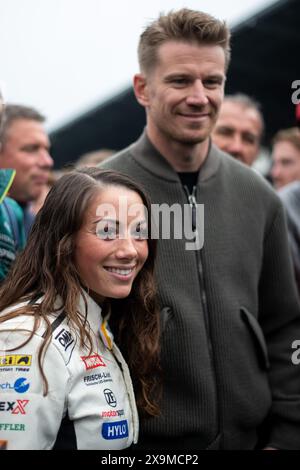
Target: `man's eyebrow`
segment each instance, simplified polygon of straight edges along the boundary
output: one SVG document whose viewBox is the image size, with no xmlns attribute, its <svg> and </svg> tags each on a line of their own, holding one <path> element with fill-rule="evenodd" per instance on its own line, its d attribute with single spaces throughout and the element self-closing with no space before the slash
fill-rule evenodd
<svg viewBox="0 0 300 470">
<path fill-rule="evenodd" d="M 218 131 L 218 130 L 225 131 L 223 130 L 228 131 L 233 131 L 236 129 L 232 126 L 223 124 L 221 125 L 222 124 L 218 125 L 217 123 L 215 130 Z"/>
<path fill-rule="evenodd" d="M 179 72 L 173 72 L 169 74 L 164 77 L 164 80 L 167 81 L 177 78 L 187 78 L 191 77 L 191 74 L 187 72 L 181 72 L 177 71 Z"/>
<path fill-rule="evenodd" d="M 21 148 L 23 149 L 30 148 L 36 148 L 40 147 L 40 144 L 36 143 L 25 143 L 27 144 L 23 144 Z"/>
<path fill-rule="evenodd" d="M 220 73 L 210 73 L 212 74 L 208 74 L 205 78 L 204 76 L 204 80 L 207 79 L 213 79 L 222 81 L 225 80 L 225 75 L 224 75 Z"/>
</svg>

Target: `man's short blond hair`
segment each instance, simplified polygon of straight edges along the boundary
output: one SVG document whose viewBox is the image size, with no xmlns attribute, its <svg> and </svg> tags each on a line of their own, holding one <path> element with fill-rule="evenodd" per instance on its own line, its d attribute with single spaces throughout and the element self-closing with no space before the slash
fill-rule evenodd
<svg viewBox="0 0 300 470">
<path fill-rule="evenodd" d="M 274 137 L 273 140 L 273 145 L 274 145 L 279 142 L 288 142 L 298 149 L 300 152 L 300 131 L 297 127 L 293 127 L 293 128 L 284 129 L 277 132 Z"/>
<path fill-rule="evenodd" d="M 157 62 L 157 52 L 159 47 L 167 41 L 177 41 L 191 43 L 195 43 L 199 45 L 219 45 L 224 49 L 227 70 L 230 60 L 230 32 L 225 22 L 221 21 L 206 13 L 185 8 L 178 11 L 172 11 L 165 15 L 161 14 L 158 19 L 149 24 L 149 25 L 141 35 L 138 48 L 138 56 L 140 68 L 143 73 L 148 73 L 153 69 Z"/>
</svg>

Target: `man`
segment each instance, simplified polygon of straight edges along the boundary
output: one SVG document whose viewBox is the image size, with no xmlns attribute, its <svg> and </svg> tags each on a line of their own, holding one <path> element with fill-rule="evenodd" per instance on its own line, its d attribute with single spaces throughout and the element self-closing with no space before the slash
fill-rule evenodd
<svg viewBox="0 0 300 470">
<path fill-rule="evenodd" d="M 2 169 L 0 168 L 0 282 L 5 278 L 11 266 L 15 259 L 17 251 L 22 249 L 25 244 L 25 237 L 23 225 L 23 217 L 22 210 L 15 201 L 7 197 L 5 197 L 11 186 L 15 175 L 15 170 L 11 169 Z M 3 99 L 0 90 L 0 130 L 2 125 L 3 105 Z M 0 142 L 0 149 L 1 147 L 1 140 Z"/>
<path fill-rule="evenodd" d="M 294 266 L 295 276 L 298 289 L 300 295 L 300 180 L 298 181 L 294 181 L 286 185 L 278 191 L 278 194 L 281 199 L 286 211 L 288 226 L 289 243 Z"/>
<path fill-rule="evenodd" d="M 260 143 L 264 127 L 263 117 L 260 111 L 258 103 L 246 95 L 241 94 L 226 96 L 221 107 L 216 125 L 212 133 L 212 141 L 222 150 L 228 153 L 250 167 L 254 162 L 258 155 L 260 147 Z"/>
<path fill-rule="evenodd" d="M 297 127 L 288 129 L 280 130 L 275 136 L 273 140 L 272 158 L 273 162 L 271 173 L 274 185 L 277 190 L 292 182 L 300 180 L 300 131 Z"/>
<path fill-rule="evenodd" d="M 15 105 L 6 105 L 4 111 L 3 121 L 0 138 L 2 142 L 2 146 L 0 150 L 0 166 L 3 168 L 12 168 L 16 170 L 16 175 L 9 193 L 10 197 L 17 201 L 22 207 L 24 215 L 24 221 L 26 234 L 28 234 L 33 220 L 33 216 L 29 209 L 30 202 L 38 198 L 44 187 L 47 183 L 50 169 L 53 165 L 53 161 L 49 153 L 49 139 L 43 127 L 44 117 L 34 109 L 25 106 Z"/>
<path fill-rule="evenodd" d="M 147 449 L 250 449 L 260 445 L 280 449 L 300 448 L 300 391 L 299 370 L 291 363 L 292 342 L 300 336 L 300 313 L 288 250 L 282 207 L 276 194 L 257 174 L 211 144 L 210 137 L 223 99 L 225 75 L 229 60 L 229 32 L 225 24 L 204 13 L 183 9 L 161 17 L 150 25 L 141 36 L 139 46 L 140 72 L 134 78 L 134 89 L 138 102 L 145 107 L 147 118 L 146 131 L 136 143 L 100 165 L 105 168 L 112 168 L 129 174 L 143 185 L 150 195 L 153 203 L 164 206 L 163 217 L 167 207 L 190 209 L 184 220 L 184 229 L 192 227 L 195 238 L 201 241 L 191 250 L 185 238 L 160 239 L 158 244 L 157 273 L 161 309 L 162 339 L 162 392 L 161 415 L 150 420 L 141 419 L 140 447 Z M 199 204 L 204 204 L 204 220 L 200 218 Z M 182 219 L 180 213 L 175 222 L 177 229 Z M 204 231 L 203 249 L 200 234 Z"/>
</svg>

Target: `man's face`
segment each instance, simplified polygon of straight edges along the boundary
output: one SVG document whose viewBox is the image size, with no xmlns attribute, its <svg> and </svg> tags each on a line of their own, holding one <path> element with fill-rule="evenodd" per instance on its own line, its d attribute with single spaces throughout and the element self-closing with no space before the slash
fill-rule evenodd
<svg viewBox="0 0 300 470">
<path fill-rule="evenodd" d="M 273 167 L 272 165 L 271 175 L 276 189 L 279 189 L 284 186 L 292 182 L 300 179 L 300 151 L 291 143 L 287 141 L 280 141 L 274 144 L 272 153 Z"/>
<path fill-rule="evenodd" d="M 0 166 L 3 168 L 12 168 L 16 170 L 16 175 L 9 194 L 13 198 L 20 202 L 26 203 L 38 197 L 47 181 L 49 175 L 49 171 L 53 165 L 53 161 L 49 154 L 49 140 L 40 122 L 34 120 L 24 119 L 16 119 L 8 129 L 0 153 Z"/>
<path fill-rule="evenodd" d="M 258 154 L 261 135 L 262 133 L 262 125 L 260 117 L 254 108 L 247 108 L 237 103 L 225 101 L 221 107 L 217 122 L 212 134 L 213 142 L 221 149 L 247 165 L 251 166 Z"/>
<path fill-rule="evenodd" d="M 182 42 L 170 41 L 161 45 L 158 51 L 158 60 L 152 71 L 145 76 L 141 74 L 135 77 L 135 90 L 138 101 L 147 109 L 147 123 L 149 135 L 155 135 L 159 139 L 165 139 L 169 142 L 177 142 L 184 144 L 193 145 L 205 141 L 210 134 L 217 118 L 218 111 L 222 102 L 224 93 L 225 71 L 225 55 L 223 50 L 220 46 L 210 45 L 200 45 Z"/>
</svg>

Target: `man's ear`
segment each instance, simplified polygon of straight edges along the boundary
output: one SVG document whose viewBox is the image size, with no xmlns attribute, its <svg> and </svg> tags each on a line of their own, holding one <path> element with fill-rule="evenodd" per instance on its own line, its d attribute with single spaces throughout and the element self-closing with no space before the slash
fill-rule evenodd
<svg viewBox="0 0 300 470">
<path fill-rule="evenodd" d="M 134 76 L 134 92 L 137 100 L 143 107 L 147 107 L 149 104 L 149 96 L 148 98 L 149 91 L 146 78 L 143 74 L 139 73 Z"/>
</svg>

